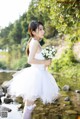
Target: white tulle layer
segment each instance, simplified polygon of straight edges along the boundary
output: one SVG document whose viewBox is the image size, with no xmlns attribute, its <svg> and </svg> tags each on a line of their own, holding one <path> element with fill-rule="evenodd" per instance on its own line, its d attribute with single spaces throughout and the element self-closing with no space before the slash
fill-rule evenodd
<svg viewBox="0 0 80 119">
<path fill-rule="evenodd" d="M 59 92 L 59 89 L 54 78 L 53 77 L 45 68 L 41 67 L 40 68 L 36 66 L 32 66 L 28 68 L 25 68 L 22 70 L 18 72 L 13 75 L 13 78 L 10 85 L 8 89 L 8 91 L 11 95 L 15 95 L 16 97 L 21 96 L 22 96 L 24 100 L 37 100 L 35 99 L 40 98 L 43 102 L 44 103 L 50 103 L 55 100 L 58 96 Z"/>
</svg>

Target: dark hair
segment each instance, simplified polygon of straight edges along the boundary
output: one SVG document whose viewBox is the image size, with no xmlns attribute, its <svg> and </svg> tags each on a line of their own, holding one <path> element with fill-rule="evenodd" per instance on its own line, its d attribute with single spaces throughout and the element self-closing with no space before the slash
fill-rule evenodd
<svg viewBox="0 0 80 119">
<path fill-rule="evenodd" d="M 32 33 L 33 31 L 37 31 L 35 30 L 40 26 L 38 25 L 42 25 L 43 27 L 43 23 L 39 21 L 38 22 L 34 20 L 32 20 L 29 25 L 28 27 L 28 31 L 31 37 L 32 37 L 34 37 L 34 35 Z M 28 43 L 28 48 L 27 46 L 26 51 L 27 55 L 29 55 L 29 43 L 31 40 L 31 38 L 30 39 Z"/>
</svg>

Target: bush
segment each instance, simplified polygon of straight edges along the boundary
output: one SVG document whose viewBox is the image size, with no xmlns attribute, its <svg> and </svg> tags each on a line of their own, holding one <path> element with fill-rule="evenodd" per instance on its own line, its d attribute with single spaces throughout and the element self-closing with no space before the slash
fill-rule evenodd
<svg viewBox="0 0 80 119">
<path fill-rule="evenodd" d="M 0 64 L 0 68 L 3 69 L 7 69 L 7 65 L 6 62 L 2 62 L 1 60 Z"/>
<path fill-rule="evenodd" d="M 80 63 L 76 62 L 76 61 L 73 54 L 72 49 L 71 48 L 67 50 L 63 53 L 61 58 L 59 59 L 55 59 L 52 63 L 51 67 L 49 68 L 51 72 L 51 74 L 52 72 L 54 76 L 56 80 L 57 80 L 60 87 L 64 86 L 65 84 L 70 85 L 71 88 L 72 86 L 72 89 L 78 89 L 76 88 L 80 89 Z"/>
<path fill-rule="evenodd" d="M 74 45 L 70 44 L 69 48 L 65 50 L 60 58 L 53 61 L 52 66 L 54 66 L 54 71 L 60 71 L 62 68 L 67 67 L 73 66 L 76 62 L 77 64 L 77 62 L 74 56 L 73 51 L 73 46 Z"/>
<path fill-rule="evenodd" d="M 23 68 L 28 67 L 31 65 L 27 64 L 27 57 L 25 55 L 20 59 L 19 59 L 13 63 L 15 64 L 12 65 L 12 69 L 19 70 Z"/>
</svg>

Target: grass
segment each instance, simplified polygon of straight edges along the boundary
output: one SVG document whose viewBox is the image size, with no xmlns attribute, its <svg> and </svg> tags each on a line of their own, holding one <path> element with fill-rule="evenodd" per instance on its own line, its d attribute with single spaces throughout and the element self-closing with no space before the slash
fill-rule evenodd
<svg viewBox="0 0 80 119">
<path fill-rule="evenodd" d="M 1 52 L 0 53 L 0 62 L 6 62 L 7 64 L 8 60 L 8 52 L 3 52 L 5 51 Z"/>
</svg>

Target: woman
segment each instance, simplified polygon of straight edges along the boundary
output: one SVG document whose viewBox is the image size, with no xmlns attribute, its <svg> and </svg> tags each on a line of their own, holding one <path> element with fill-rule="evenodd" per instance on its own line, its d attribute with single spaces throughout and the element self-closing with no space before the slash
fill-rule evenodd
<svg viewBox="0 0 80 119">
<path fill-rule="evenodd" d="M 55 80 L 51 74 L 46 70 L 46 66 L 49 66 L 51 64 L 51 60 L 46 60 L 43 56 L 41 52 L 41 47 L 39 41 L 44 37 L 44 33 L 43 24 L 41 22 L 33 21 L 29 24 L 28 32 L 29 31 L 31 37 L 32 37 L 30 42 L 29 44 L 29 48 L 27 49 L 28 57 L 28 63 L 31 64 L 31 67 L 25 68 L 18 72 L 13 75 L 13 78 L 11 83 L 9 87 L 9 91 L 11 95 L 15 95 L 16 97 L 18 96 L 22 96 L 25 104 L 23 116 L 23 119 L 30 119 L 31 117 L 31 113 L 35 106 L 36 106 L 35 103 L 34 103 L 37 98 L 40 98 L 44 104 L 46 103 L 50 103 L 55 100 L 58 96 L 59 92 L 59 89 L 57 85 Z"/>
</svg>

